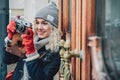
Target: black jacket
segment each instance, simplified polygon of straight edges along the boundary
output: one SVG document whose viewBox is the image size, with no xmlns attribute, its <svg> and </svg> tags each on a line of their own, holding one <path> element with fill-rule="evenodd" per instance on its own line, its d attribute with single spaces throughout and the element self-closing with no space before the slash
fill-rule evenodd
<svg viewBox="0 0 120 80">
<path fill-rule="evenodd" d="M 6 54 L 6 58 L 5 62 L 8 64 L 13 63 L 17 61 L 18 61 L 16 68 L 15 69 L 14 75 L 13 76 L 13 80 L 21 80 L 21 79 L 23 76 L 24 75 L 23 70 L 24 64 L 26 64 L 29 76 L 29 79 L 27 80 L 53 80 L 54 75 L 58 72 L 60 65 L 60 57 L 59 52 L 53 53 L 48 50 L 44 49 L 46 48 L 45 47 L 41 48 L 38 52 L 41 56 L 42 55 L 46 53 L 46 55 L 39 59 L 33 60 L 34 61 L 25 62 L 23 58 L 22 60 L 20 57 L 19 61 L 18 59 L 19 58 L 11 54 L 6 53 L 7 55 Z M 8 58 L 11 57 L 13 58 Z M 13 60 L 10 60 L 11 59 Z"/>
</svg>

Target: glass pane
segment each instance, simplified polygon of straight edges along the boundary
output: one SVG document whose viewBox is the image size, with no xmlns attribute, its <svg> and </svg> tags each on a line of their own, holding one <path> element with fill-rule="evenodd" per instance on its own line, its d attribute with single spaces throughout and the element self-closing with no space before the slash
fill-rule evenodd
<svg viewBox="0 0 120 80">
<path fill-rule="evenodd" d="M 105 39 L 106 37 L 109 41 L 109 48 L 111 49 L 109 49 L 111 53 L 112 59 L 116 69 L 117 69 L 118 73 L 120 70 L 120 0 L 106 0 L 105 5 L 105 32 L 104 30 L 105 34 Z"/>
</svg>

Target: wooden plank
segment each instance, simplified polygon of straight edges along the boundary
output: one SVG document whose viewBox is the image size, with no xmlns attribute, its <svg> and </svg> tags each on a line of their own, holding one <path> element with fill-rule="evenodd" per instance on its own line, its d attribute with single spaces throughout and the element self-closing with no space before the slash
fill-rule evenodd
<svg viewBox="0 0 120 80">
<path fill-rule="evenodd" d="M 58 22 L 59 20 L 58 24 L 58 28 L 61 32 L 63 29 L 63 16 L 62 18 L 63 14 L 63 6 L 62 8 L 63 4 L 63 0 L 58 0 L 58 7 L 59 11 L 58 16 Z"/>
<path fill-rule="evenodd" d="M 68 12 L 68 8 L 69 4 L 68 0 L 63 0 L 63 21 L 64 31 L 67 32 L 68 30 L 68 14 L 69 16 Z"/>
<path fill-rule="evenodd" d="M 95 34 L 95 0 L 87 0 L 87 38 L 90 36 L 96 35 Z M 86 43 L 87 43 L 86 46 L 86 57 L 87 55 L 86 62 L 87 60 L 86 64 L 87 62 L 86 66 L 87 70 L 88 73 L 86 74 L 87 78 L 87 80 L 91 80 L 92 79 L 91 74 L 92 76 L 92 72 L 91 63 L 92 65 L 91 57 L 90 48 L 87 48 L 87 44 L 89 43 L 87 39 Z"/>
<path fill-rule="evenodd" d="M 94 19 L 95 13 L 95 0 L 83 0 L 82 3 L 82 48 L 84 51 L 84 58 L 82 64 L 82 80 L 91 80 L 91 65 L 90 61 L 91 63 L 90 59 L 91 61 L 90 56 L 90 50 L 89 50 L 87 45 L 88 43 L 88 37 L 92 35 L 94 35 L 94 21 L 95 17 Z"/>
<path fill-rule="evenodd" d="M 63 0 L 63 38 L 66 39 L 66 34 L 68 31 L 68 14 L 69 16 L 68 12 L 68 8 L 69 4 L 68 0 Z"/>
<path fill-rule="evenodd" d="M 88 32 L 87 36 L 89 37 L 90 36 L 94 36 L 95 34 L 95 0 L 87 0 L 87 34 Z"/>
<path fill-rule="evenodd" d="M 82 10 L 81 7 L 81 1 L 83 0 L 76 0 L 76 48 L 79 52 L 81 49 L 81 27 L 82 29 L 81 23 L 82 21 L 81 20 L 82 16 L 81 11 Z M 76 58 L 76 80 L 80 80 L 81 78 L 81 69 L 80 71 L 81 67 L 81 62 L 79 58 Z"/>
<path fill-rule="evenodd" d="M 87 25 L 86 20 L 87 16 L 85 15 L 87 14 L 86 11 L 86 6 L 87 0 L 82 0 L 82 48 L 84 51 L 84 57 L 82 63 L 82 76 L 81 80 L 87 80 L 87 74 L 86 76 L 87 72 L 86 67 L 86 61 L 87 63 L 86 58 L 87 58 L 86 53 L 86 25 L 87 27 L 86 23 Z"/>
<path fill-rule="evenodd" d="M 72 47 L 71 45 L 72 52 L 76 47 L 76 0 L 72 0 L 71 11 L 72 9 L 71 18 L 71 32 L 72 30 L 71 35 L 71 39 L 72 45 L 71 43 Z M 76 78 L 76 58 L 73 57 L 71 60 L 71 80 L 75 80 Z"/>
</svg>

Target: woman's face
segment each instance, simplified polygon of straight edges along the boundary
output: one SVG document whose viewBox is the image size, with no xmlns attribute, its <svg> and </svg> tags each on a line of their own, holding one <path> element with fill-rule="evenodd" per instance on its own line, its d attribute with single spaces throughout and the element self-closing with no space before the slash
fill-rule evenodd
<svg viewBox="0 0 120 80">
<path fill-rule="evenodd" d="M 36 19 L 36 23 L 35 21 L 36 25 L 36 29 L 37 35 L 41 38 L 45 38 L 49 36 L 51 32 L 51 28 L 50 23 L 49 23 L 46 21 L 42 19 Z"/>
</svg>

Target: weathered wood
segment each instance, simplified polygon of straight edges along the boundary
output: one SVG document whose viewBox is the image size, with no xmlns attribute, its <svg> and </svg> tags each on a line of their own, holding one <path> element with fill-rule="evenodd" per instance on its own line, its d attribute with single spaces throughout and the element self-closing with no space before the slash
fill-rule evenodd
<svg viewBox="0 0 120 80">
<path fill-rule="evenodd" d="M 68 0 L 63 0 L 63 38 L 66 38 L 66 34 L 68 31 L 68 14 L 69 16 L 68 11 L 69 4 Z"/>
<path fill-rule="evenodd" d="M 76 0 L 72 0 L 71 11 L 72 9 L 71 17 L 72 21 L 71 19 L 71 33 L 72 31 L 71 36 L 71 43 L 72 41 L 71 45 L 71 49 L 74 50 L 76 47 Z M 71 60 L 71 73 L 72 71 L 71 76 L 72 80 L 75 80 L 76 79 L 76 59 L 73 57 Z M 75 66 L 73 66 L 74 64 Z"/>
<path fill-rule="evenodd" d="M 81 13 L 82 9 L 82 3 L 81 5 L 82 0 L 76 0 L 76 48 L 79 52 L 81 49 L 81 45 L 82 41 L 81 43 L 82 36 L 81 38 L 82 32 L 81 33 L 82 27 L 82 23 L 81 25 L 82 21 L 81 19 L 82 17 L 82 13 L 81 15 L 82 11 Z M 80 80 L 81 78 L 81 69 L 80 71 L 81 67 L 81 63 L 80 59 L 77 58 L 76 61 L 76 80 Z"/>
<path fill-rule="evenodd" d="M 87 13 L 86 11 L 87 15 L 87 38 L 88 39 L 88 37 L 91 36 L 95 35 L 95 0 L 87 0 Z M 87 76 L 87 80 L 92 80 L 92 75 L 91 77 L 92 73 L 92 69 L 91 64 L 93 67 L 92 63 L 91 59 L 92 61 L 91 56 L 91 51 L 89 47 L 88 49 L 88 42 L 89 44 L 88 40 L 87 40 L 86 50 L 87 50 L 86 55 L 87 53 L 87 63 L 86 68 L 87 66 L 87 72 L 89 72 L 85 75 Z"/>
<path fill-rule="evenodd" d="M 58 22 L 59 20 L 58 24 L 58 28 L 61 32 L 63 29 L 62 30 L 63 26 L 63 6 L 62 8 L 63 4 L 63 0 L 58 0 L 58 10 L 59 8 L 58 19 L 59 19 Z"/>
<path fill-rule="evenodd" d="M 91 61 L 90 56 L 90 50 L 89 50 L 87 45 L 88 43 L 88 36 L 94 35 L 94 23 L 95 17 L 94 19 L 95 13 L 95 0 L 83 0 L 82 3 L 83 1 L 82 6 L 82 47 L 84 50 L 84 59 L 82 63 L 82 80 L 91 80 L 91 68 L 90 65 L 91 67 L 90 59 Z"/>
<path fill-rule="evenodd" d="M 63 33 L 63 37 L 61 38 L 66 39 L 66 35 L 69 35 L 68 31 L 69 19 L 72 19 L 71 20 L 72 24 L 71 25 L 71 39 L 72 43 L 70 44 L 72 44 L 71 48 L 72 50 L 77 49 L 79 52 L 81 49 L 84 50 L 84 57 L 82 61 L 79 60 L 81 59 L 72 58 L 72 60 L 70 61 L 72 61 L 70 65 L 71 65 L 71 80 L 91 80 L 91 62 L 90 49 L 89 51 L 87 44 L 88 46 L 88 38 L 89 36 L 93 36 L 95 32 L 94 28 L 95 16 L 95 0 L 63 0 L 59 0 L 59 27 L 58 27 Z M 69 7 L 69 2 L 71 1 L 72 5 L 73 6 Z M 71 13 L 69 13 L 70 11 L 69 12 L 68 8 L 71 8 Z M 71 18 L 67 15 L 71 14 Z"/>
</svg>

